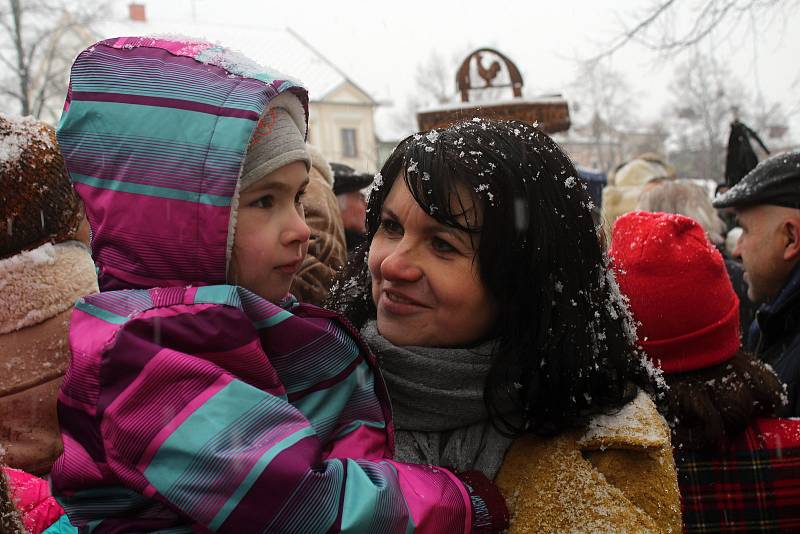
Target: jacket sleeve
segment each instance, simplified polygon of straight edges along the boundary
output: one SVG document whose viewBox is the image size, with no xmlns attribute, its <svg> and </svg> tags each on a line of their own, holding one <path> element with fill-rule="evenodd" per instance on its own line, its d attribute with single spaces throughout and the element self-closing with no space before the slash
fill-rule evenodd
<svg viewBox="0 0 800 534">
<path fill-rule="evenodd" d="M 6 467 L 2 467 L 3 472 L 0 476 L 4 475 L 8 481 L 11 497 L 21 516 L 22 521 L 26 529 L 33 534 L 37 534 L 42 532 L 58 520 L 63 514 L 63 510 L 53 497 L 47 481 L 23 471 Z"/>
<path fill-rule="evenodd" d="M 386 428 L 377 423 L 361 424 L 357 412 L 359 385 L 371 385 L 372 370 L 360 353 L 334 380 L 305 388 L 314 392 L 296 399 L 296 389 L 278 379 L 279 374 L 257 346 L 248 344 L 239 349 L 198 355 L 155 344 L 153 329 L 128 328 L 104 354 L 103 386 L 97 411 L 108 465 L 119 479 L 143 495 L 160 500 L 179 513 L 215 532 L 319 532 L 333 530 L 360 532 L 469 532 L 472 512 L 468 492 L 452 473 L 436 467 L 401 464 L 381 457 L 359 458 L 355 454 L 371 452 L 363 443 L 385 441 Z M 159 336 L 169 337 L 169 317 L 159 321 Z M 347 425 L 330 422 L 347 419 Z"/>
</svg>

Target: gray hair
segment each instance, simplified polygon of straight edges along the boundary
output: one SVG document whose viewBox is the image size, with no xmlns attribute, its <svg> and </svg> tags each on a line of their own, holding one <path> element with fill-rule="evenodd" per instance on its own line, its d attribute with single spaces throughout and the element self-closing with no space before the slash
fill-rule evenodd
<svg viewBox="0 0 800 534">
<path fill-rule="evenodd" d="M 704 188 L 688 180 L 682 179 L 664 181 L 653 187 L 646 190 L 640 195 L 636 209 L 651 212 L 660 212 L 684 215 L 695 220 L 705 231 L 710 241 L 716 245 L 722 244 L 724 240 L 725 225 L 712 205 L 710 196 Z"/>
</svg>

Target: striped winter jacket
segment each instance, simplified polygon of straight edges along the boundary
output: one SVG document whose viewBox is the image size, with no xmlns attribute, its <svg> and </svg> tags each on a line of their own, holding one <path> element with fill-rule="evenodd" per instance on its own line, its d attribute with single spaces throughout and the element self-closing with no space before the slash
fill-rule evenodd
<svg viewBox="0 0 800 534">
<path fill-rule="evenodd" d="M 299 85 L 244 61 L 209 43 L 123 38 L 100 42 L 81 53 L 73 66 L 68 100 L 58 134 L 70 175 L 85 204 L 101 292 L 78 302 L 71 321 L 70 341 L 72 357 L 57 403 L 65 450 L 52 471 L 53 490 L 72 522 L 86 532 L 374 532 L 458 532 L 471 530 L 471 505 L 465 487 L 445 469 L 395 463 L 389 402 L 372 355 L 355 331 L 331 312 L 304 304 L 275 305 L 244 289 L 225 284 L 226 249 L 242 159 L 258 118 L 271 101 L 288 93 L 296 95 L 300 113 L 305 113 L 306 93 Z"/>
</svg>

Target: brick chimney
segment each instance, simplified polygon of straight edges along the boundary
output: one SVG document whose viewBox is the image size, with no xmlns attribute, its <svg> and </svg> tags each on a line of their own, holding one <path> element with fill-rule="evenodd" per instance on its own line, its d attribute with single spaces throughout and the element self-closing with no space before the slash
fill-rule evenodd
<svg viewBox="0 0 800 534">
<path fill-rule="evenodd" d="M 132 2 L 128 5 L 129 11 L 129 16 L 130 20 L 140 22 L 145 22 L 146 20 L 145 6 L 146 5 L 134 2 Z"/>
</svg>

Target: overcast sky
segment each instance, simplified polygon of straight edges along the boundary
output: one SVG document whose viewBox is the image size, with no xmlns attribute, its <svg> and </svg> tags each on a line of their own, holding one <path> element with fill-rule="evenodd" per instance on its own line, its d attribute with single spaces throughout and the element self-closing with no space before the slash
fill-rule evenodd
<svg viewBox="0 0 800 534">
<path fill-rule="evenodd" d="M 415 67 L 437 49 L 447 60 L 461 51 L 489 46 L 503 52 L 517 64 L 523 74 L 526 96 L 556 92 L 569 96 L 569 83 L 575 76 L 575 58 L 594 55 L 620 31 L 621 24 L 649 4 L 642 0 L 558 0 L 545 2 L 526 0 L 408 0 L 404 1 L 306 0 L 300 2 L 252 0 L 144 0 L 150 18 L 182 20 L 196 16 L 196 20 L 278 28 L 290 26 L 378 100 L 400 105 L 414 89 Z M 760 27 L 754 36 L 749 16 L 735 32 L 725 27 L 701 48 L 726 63 L 748 92 L 755 95 L 760 91 L 767 102 L 781 102 L 786 111 L 793 110 L 791 126 L 794 139 L 800 139 L 800 71 L 798 64 L 800 53 L 800 8 L 795 2 L 788 15 L 769 21 L 763 16 L 756 20 Z M 668 88 L 675 62 L 664 62 L 634 43 L 612 56 L 612 66 L 623 73 L 634 90 L 633 100 L 638 101 L 637 115 L 646 120 L 655 120 L 669 102 Z"/>
</svg>

